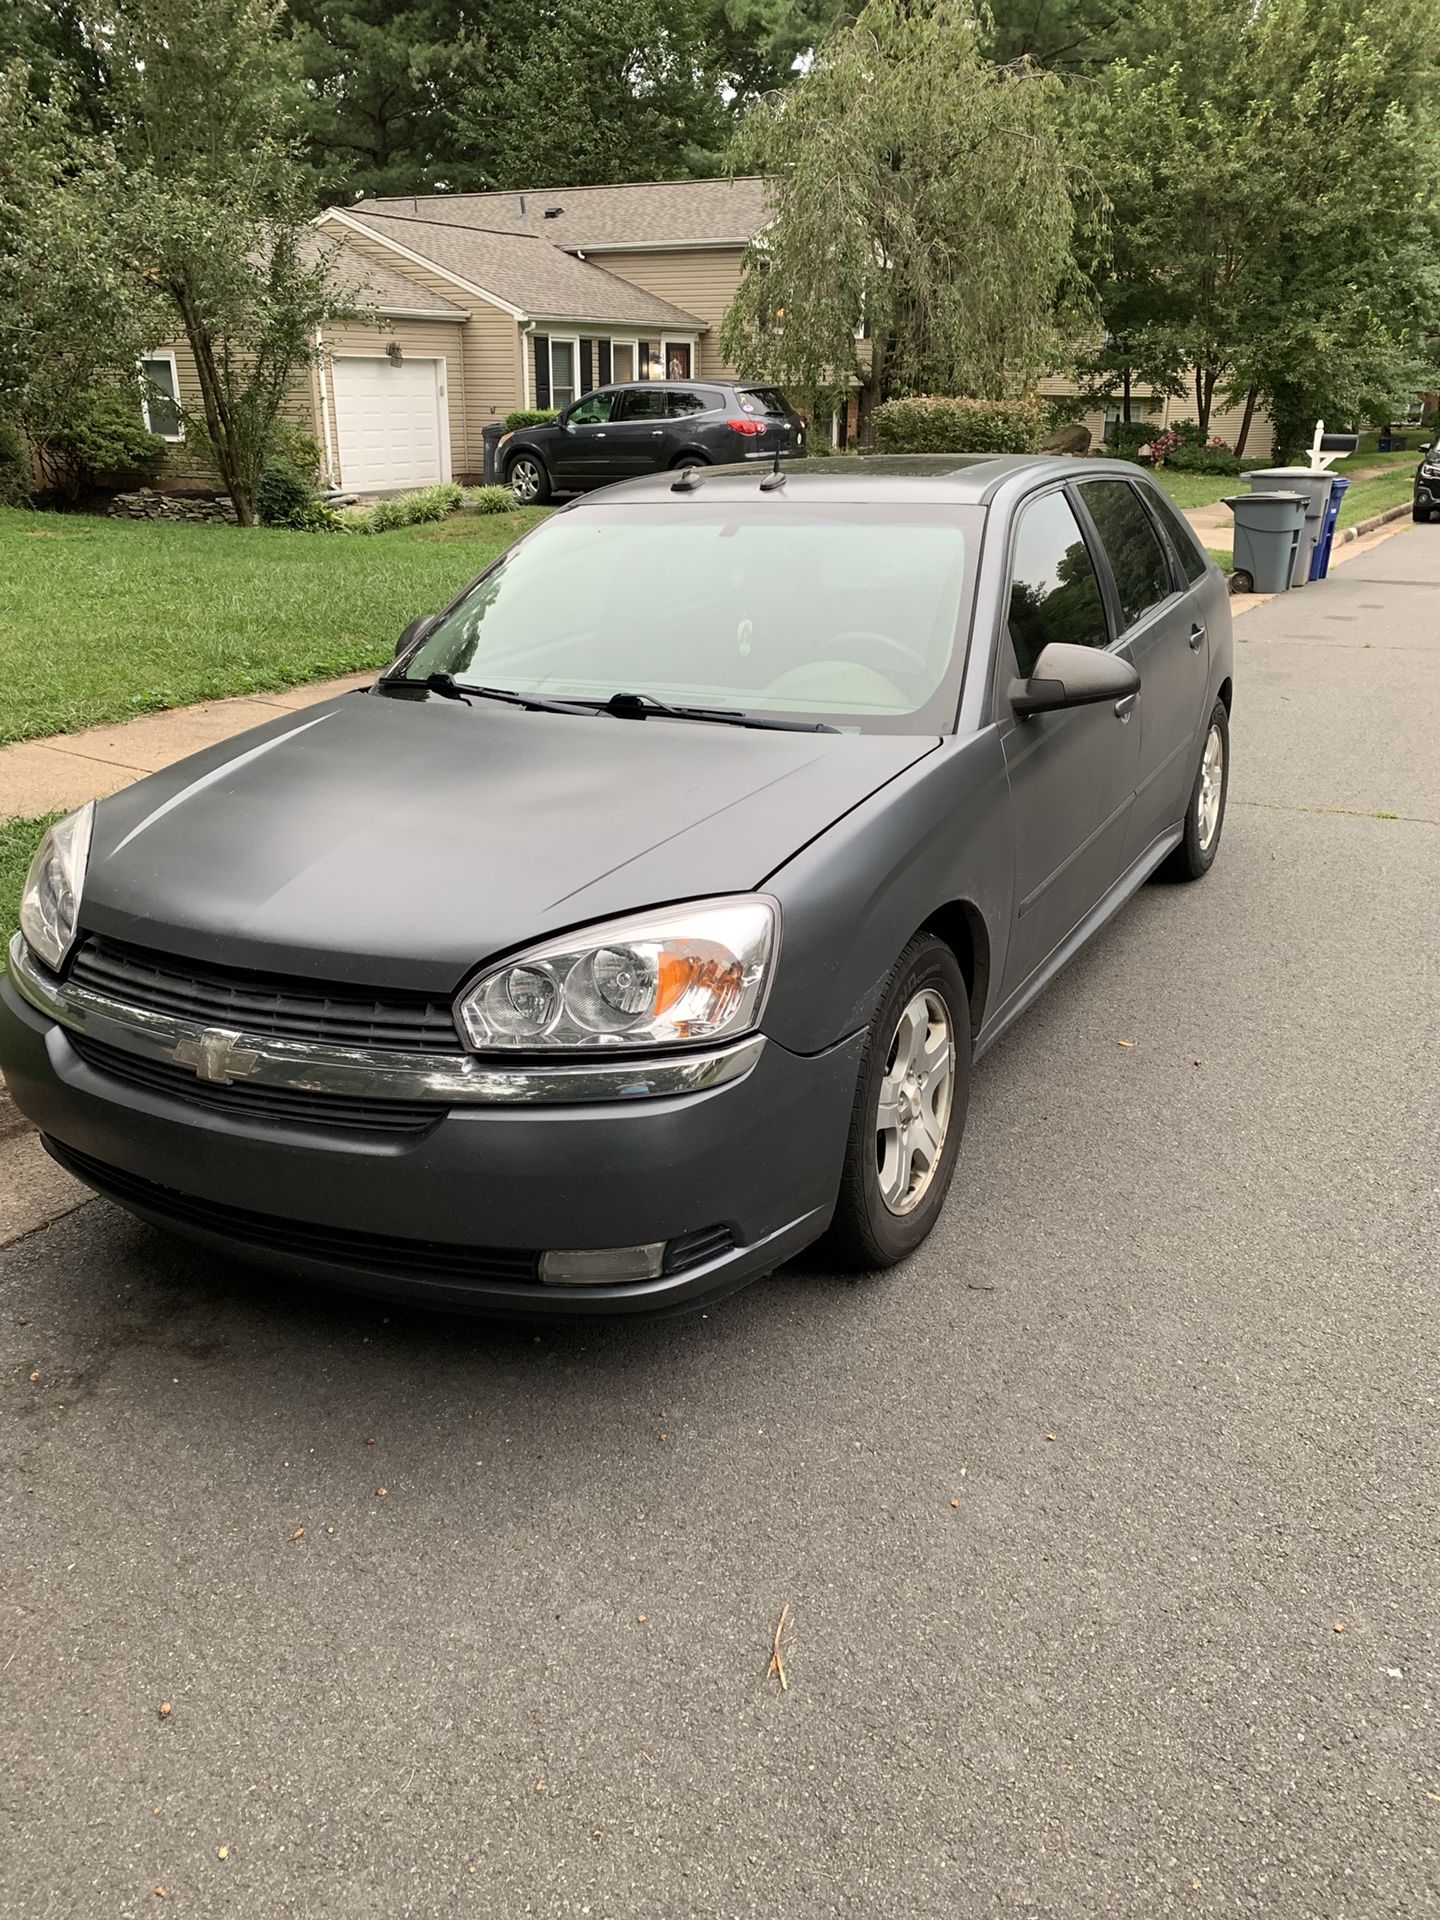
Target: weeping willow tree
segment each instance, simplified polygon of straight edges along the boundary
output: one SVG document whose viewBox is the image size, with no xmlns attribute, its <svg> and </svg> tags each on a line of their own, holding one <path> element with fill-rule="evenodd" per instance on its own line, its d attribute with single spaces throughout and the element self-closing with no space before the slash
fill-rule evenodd
<svg viewBox="0 0 1440 1920">
<path fill-rule="evenodd" d="M 1071 252 L 1078 181 L 1062 137 L 1061 82 L 1027 62 L 999 67 L 982 54 L 974 9 L 949 0 L 871 0 L 855 22 L 832 35 L 793 87 L 758 104 L 737 135 L 734 167 L 764 174 L 772 181 L 773 220 L 753 246 L 721 334 L 725 353 L 746 375 L 769 377 L 832 407 L 859 386 L 862 439 L 873 405 L 895 394 L 926 391 L 998 400 L 1024 392 L 1041 375 L 1072 358 L 1090 318 Z"/>
</svg>

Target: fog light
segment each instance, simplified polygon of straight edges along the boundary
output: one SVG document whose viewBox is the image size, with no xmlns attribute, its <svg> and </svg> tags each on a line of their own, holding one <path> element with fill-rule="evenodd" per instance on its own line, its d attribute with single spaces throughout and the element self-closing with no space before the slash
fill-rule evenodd
<svg viewBox="0 0 1440 1920">
<path fill-rule="evenodd" d="M 661 1275 L 666 1242 L 603 1249 L 555 1250 L 542 1253 L 539 1264 L 540 1280 L 550 1284 L 597 1284 L 633 1282 L 657 1278 Z"/>
</svg>

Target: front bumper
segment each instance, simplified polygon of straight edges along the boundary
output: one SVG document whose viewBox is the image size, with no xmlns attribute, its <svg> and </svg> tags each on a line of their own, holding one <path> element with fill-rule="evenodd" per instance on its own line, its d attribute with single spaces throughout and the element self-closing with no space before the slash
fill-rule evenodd
<svg viewBox="0 0 1440 1920">
<path fill-rule="evenodd" d="M 721 1296 L 780 1264 L 823 1231 L 833 1211 L 859 1062 L 860 1035 L 818 1056 L 797 1056 L 768 1040 L 746 1077 L 690 1094 L 598 1103 L 444 1106 L 422 1131 L 389 1136 L 203 1106 L 163 1088 L 135 1084 L 82 1057 L 66 1029 L 21 997 L 8 974 L 0 985 L 0 1061 L 11 1095 L 64 1165 L 135 1213 L 240 1256 L 363 1291 L 498 1312 L 573 1314 L 681 1310 Z M 549 1285 L 536 1278 L 540 1251 L 681 1242 L 683 1265 L 654 1280 L 623 1284 Z"/>
</svg>

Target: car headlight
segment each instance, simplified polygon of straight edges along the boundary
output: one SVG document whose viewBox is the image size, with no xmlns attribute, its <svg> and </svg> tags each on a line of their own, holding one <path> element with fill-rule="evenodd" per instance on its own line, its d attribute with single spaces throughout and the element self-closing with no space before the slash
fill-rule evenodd
<svg viewBox="0 0 1440 1920">
<path fill-rule="evenodd" d="M 58 971 L 73 944 L 92 833 L 94 806 L 93 801 L 48 828 L 30 865 L 21 899 L 18 924 L 31 951 L 51 969 Z"/>
<path fill-rule="evenodd" d="M 744 1033 L 757 1023 L 776 950 L 778 911 L 768 899 L 743 895 L 618 919 L 533 948 L 481 976 L 459 1001 L 458 1012 L 464 1034 L 474 1050 L 580 1050 L 697 1045 Z"/>
</svg>

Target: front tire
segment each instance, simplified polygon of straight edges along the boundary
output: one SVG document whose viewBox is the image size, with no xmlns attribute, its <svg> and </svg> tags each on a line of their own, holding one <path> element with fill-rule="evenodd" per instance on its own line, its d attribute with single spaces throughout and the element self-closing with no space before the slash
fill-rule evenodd
<svg viewBox="0 0 1440 1920">
<path fill-rule="evenodd" d="M 1223 702 L 1217 700 L 1207 725 L 1204 746 L 1186 813 L 1183 839 L 1161 868 L 1164 877 L 1181 881 L 1193 881 L 1203 878 L 1215 861 L 1224 822 L 1230 765 L 1228 715 Z"/>
<path fill-rule="evenodd" d="M 836 1212 L 823 1247 L 829 1258 L 850 1269 L 883 1270 L 908 1257 L 932 1231 L 947 1197 L 965 1124 L 971 1061 L 970 1007 L 965 982 L 952 949 L 933 935 L 919 935 L 906 947 L 893 969 L 868 1032 L 861 1063 Z"/>
<path fill-rule="evenodd" d="M 1413 505 L 1412 512 L 1413 521 L 1421 523 L 1428 523 L 1431 519 L 1433 510 L 1428 506 L 1423 506 L 1417 502 Z"/>
<path fill-rule="evenodd" d="M 506 478 L 520 506 L 532 506 L 544 504 L 551 497 L 552 483 L 548 470 L 540 456 L 528 451 L 521 451 L 512 458 L 506 469 Z"/>
</svg>

